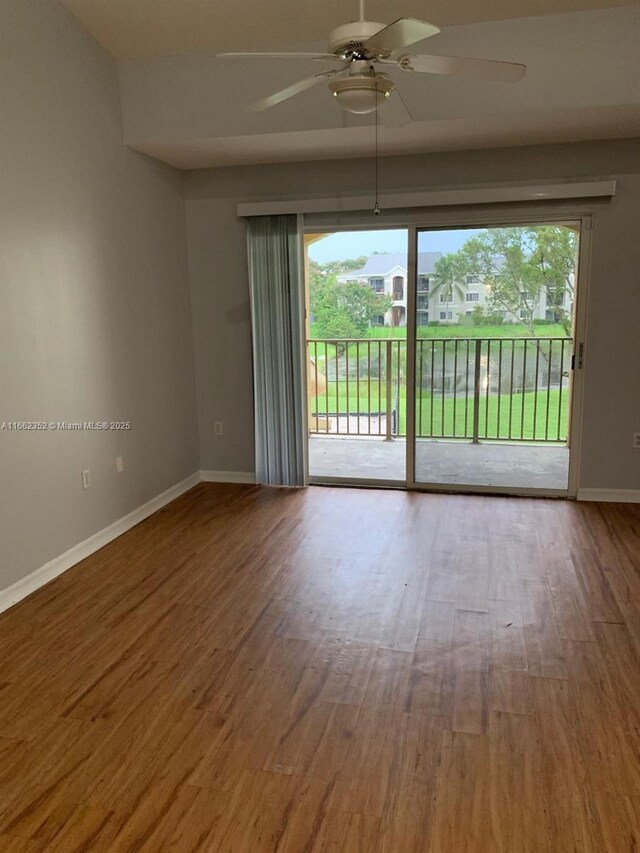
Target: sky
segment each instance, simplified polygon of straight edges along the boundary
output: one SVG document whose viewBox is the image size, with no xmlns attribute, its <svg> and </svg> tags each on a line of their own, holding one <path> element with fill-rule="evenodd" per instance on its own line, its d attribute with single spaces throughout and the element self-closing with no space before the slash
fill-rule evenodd
<svg viewBox="0 0 640 853">
<path fill-rule="evenodd" d="M 384 230 L 349 232 L 337 232 L 310 245 L 308 252 L 310 258 L 318 263 L 355 258 L 364 255 L 370 255 L 376 252 L 407 252 L 407 232 L 403 229 L 396 230 Z M 456 251 L 472 235 L 479 233 L 478 229 L 458 229 L 454 230 L 423 232 L 418 235 L 419 251 L 439 251 L 445 253 Z"/>
</svg>

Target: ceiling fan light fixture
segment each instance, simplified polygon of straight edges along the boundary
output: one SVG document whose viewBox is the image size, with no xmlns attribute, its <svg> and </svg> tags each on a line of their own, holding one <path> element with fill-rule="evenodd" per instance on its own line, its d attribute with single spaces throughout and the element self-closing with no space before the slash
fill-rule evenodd
<svg viewBox="0 0 640 853">
<path fill-rule="evenodd" d="M 378 74 L 374 75 L 350 76 L 331 81 L 329 88 L 340 106 L 347 111 L 356 114 L 367 114 L 376 111 L 385 101 L 395 89 L 395 85 L 389 76 Z"/>
<path fill-rule="evenodd" d="M 409 18 L 401 18 L 388 25 L 365 20 L 365 0 L 359 0 L 359 20 L 337 27 L 330 33 L 328 53 L 220 53 L 218 57 L 309 60 L 337 63 L 338 67 L 303 79 L 265 97 L 246 107 L 248 112 L 260 112 L 275 106 L 330 79 L 329 89 L 343 110 L 356 114 L 367 114 L 376 112 L 397 88 L 389 75 L 377 71 L 378 65 L 393 66 L 402 71 L 441 75 L 452 75 L 496 82 L 517 82 L 526 74 L 526 67 L 518 63 L 442 55 L 409 54 L 403 51 L 440 32 L 438 27 L 427 22 Z M 383 121 L 388 127 L 398 127 L 413 120 L 399 93 L 380 114 Z"/>
</svg>

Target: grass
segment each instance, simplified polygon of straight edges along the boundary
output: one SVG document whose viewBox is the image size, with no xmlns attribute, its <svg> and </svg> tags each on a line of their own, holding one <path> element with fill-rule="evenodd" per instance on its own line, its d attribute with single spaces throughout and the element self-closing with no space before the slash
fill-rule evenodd
<svg viewBox="0 0 640 853">
<path fill-rule="evenodd" d="M 526 326 L 518 324 L 504 324 L 491 326 L 457 325 L 421 326 L 417 328 L 417 337 L 425 339 L 438 338 L 497 338 L 530 337 L 530 333 Z M 406 339 L 407 333 L 406 327 L 369 327 L 367 337 L 369 339 Z M 566 333 L 561 324 L 534 325 L 535 337 L 565 337 Z M 312 339 L 316 337 L 313 324 L 310 330 Z"/>
<path fill-rule="evenodd" d="M 406 328 L 372 327 L 369 331 L 369 337 L 362 343 L 355 343 L 348 345 L 325 342 L 319 339 L 317 343 L 309 344 L 310 354 L 319 364 L 324 360 L 330 361 L 336 358 L 336 350 L 340 356 L 347 355 L 350 360 L 359 356 L 364 359 L 370 358 L 375 362 L 378 357 L 386 358 L 385 340 L 393 340 L 393 357 L 396 362 L 399 352 L 403 358 L 406 351 Z M 531 338 L 524 326 L 505 325 L 489 327 L 481 326 L 474 327 L 462 326 L 418 327 L 418 340 L 429 340 L 440 339 L 449 340 L 460 339 L 497 338 L 504 339 Z M 536 327 L 536 337 L 545 338 L 564 338 L 565 334 L 561 325 L 546 325 Z M 525 347 L 525 341 L 514 341 L 513 347 L 517 351 Z M 367 339 L 373 343 L 367 344 Z"/>
<path fill-rule="evenodd" d="M 479 421 L 479 438 L 500 439 L 515 438 L 525 440 L 565 440 L 567 428 L 568 395 L 567 389 L 537 392 L 516 392 L 512 395 L 484 394 L 480 398 Z M 436 396 L 422 390 L 416 401 L 416 420 L 417 434 L 422 437 L 471 437 L 473 430 L 473 402 L 471 394 L 466 405 L 464 394 Z M 311 407 L 321 416 L 328 408 L 329 413 L 381 413 L 386 410 L 385 382 L 360 380 L 358 401 L 356 402 L 356 381 L 350 381 L 347 406 L 347 382 L 327 382 L 327 394 L 321 394 Z M 400 434 L 406 434 L 406 388 L 401 386 L 399 403 L 400 415 Z"/>
</svg>

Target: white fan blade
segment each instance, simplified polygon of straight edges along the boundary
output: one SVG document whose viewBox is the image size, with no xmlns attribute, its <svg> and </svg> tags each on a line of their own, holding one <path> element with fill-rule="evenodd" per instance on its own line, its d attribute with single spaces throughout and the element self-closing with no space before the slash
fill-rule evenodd
<svg viewBox="0 0 640 853">
<path fill-rule="evenodd" d="M 398 63 L 403 70 L 444 75 L 452 75 L 476 78 L 489 81 L 508 82 L 516 82 L 524 77 L 526 73 L 526 66 L 521 64 L 499 61 L 459 57 L 426 55 L 413 56 L 407 55 L 398 57 Z"/>
<path fill-rule="evenodd" d="M 389 53 L 404 48 L 421 41 L 440 32 L 439 28 L 429 23 L 409 18 L 403 18 L 396 21 L 372 36 L 365 43 L 365 47 Z"/>
<path fill-rule="evenodd" d="M 318 61 L 332 61 L 343 62 L 342 58 L 330 53 L 322 54 L 284 52 L 280 53 L 268 52 L 232 53 L 225 53 L 215 54 L 213 58 L 270 59 L 268 58 L 285 59 L 306 59 Z"/>
<path fill-rule="evenodd" d="M 297 82 L 284 89 L 254 103 L 246 108 L 249 112 L 256 112 L 264 110 L 276 105 L 287 99 L 315 86 L 340 73 L 344 69 L 337 69 L 321 73 Z"/>
<path fill-rule="evenodd" d="M 412 121 L 412 117 L 399 93 L 396 88 L 378 109 L 379 115 L 382 122 L 386 127 L 393 128 L 402 126 Z"/>
</svg>

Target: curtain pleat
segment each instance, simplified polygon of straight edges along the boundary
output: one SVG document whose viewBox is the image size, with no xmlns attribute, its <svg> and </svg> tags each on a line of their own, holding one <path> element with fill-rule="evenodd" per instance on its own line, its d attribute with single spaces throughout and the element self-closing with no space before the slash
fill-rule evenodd
<svg viewBox="0 0 640 853">
<path fill-rule="evenodd" d="M 256 478 L 259 483 L 270 485 L 304 486 L 304 392 L 303 373 L 304 357 L 300 326 L 302 311 L 301 264 L 298 219 L 295 215 L 248 217 L 248 253 L 253 339 L 254 390 L 256 443 Z"/>
</svg>

